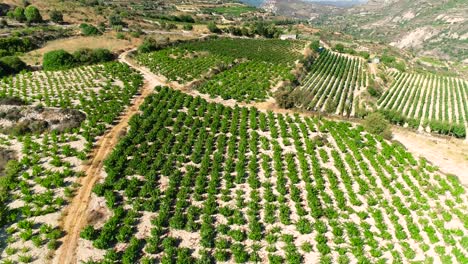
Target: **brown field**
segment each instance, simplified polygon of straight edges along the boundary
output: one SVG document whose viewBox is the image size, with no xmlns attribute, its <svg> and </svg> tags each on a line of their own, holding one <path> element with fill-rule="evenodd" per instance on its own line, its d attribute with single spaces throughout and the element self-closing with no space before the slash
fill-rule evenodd
<svg viewBox="0 0 468 264">
<path fill-rule="evenodd" d="M 139 39 L 132 39 L 128 40 L 124 39 L 117 39 L 111 34 L 106 34 L 102 36 L 83 37 L 85 36 L 73 37 L 64 39 L 56 40 L 48 42 L 45 46 L 39 49 L 29 52 L 25 54 L 21 57 L 27 64 L 34 65 L 38 65 L 42 63 L 42 58 L 44 54 L 50 51 L 59 49 L 63 49 L 69 52 L 73 52 L 81 48 L 89 48 L 93 49 L 100 48 L 105 48 L 115 52 L 117 51 L 134 47 L 142 41 Z"/>
</svg>

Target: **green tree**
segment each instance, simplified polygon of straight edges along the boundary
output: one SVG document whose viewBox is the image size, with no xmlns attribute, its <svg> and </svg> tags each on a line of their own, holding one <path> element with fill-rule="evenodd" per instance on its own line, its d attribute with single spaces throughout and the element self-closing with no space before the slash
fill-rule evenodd
<svg viewBox="0 0 468 264">
<path fill-rule="evenodd" d="M 31 5 L 25 8 L 27 9 L 24 10 L 24 14 L 26 18 L 27 22 L 32 23 L 37 23 L 42 22 L 42 17 L 39 10 L 34 6 Z"/>
</svg>

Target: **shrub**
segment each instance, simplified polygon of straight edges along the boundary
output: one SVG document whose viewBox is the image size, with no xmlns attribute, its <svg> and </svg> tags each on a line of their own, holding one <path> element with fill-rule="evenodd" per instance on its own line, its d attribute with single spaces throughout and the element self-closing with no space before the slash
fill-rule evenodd
<svg viewBox="0 0 468 264">
<path fill-rule="evenodd" d="M 27 69 L 27 66 L 22 60 L 15 56 L 8 56 L 0 58 L 0 77 L 3 75 L 15 74 L 20 72 L 23 70 Z"/>
<path fill-rule="evenodd" d="M 362 51 L 360 53 L 359 51 L 359 56 L 360 56 L 367 60 L 370 58 L 370 54 L 368 52 Z"/>
<path fill-rule="evenodd" d="M 185 30 L 189 31 L 193 30 L 193 26 L 189 24 L 187 24 L 183 26 L 183 30 Z"/>
<path fill-rule="evenodd" d="M 379 98 L 382 94 L 382 91 L 379 89 L 375 87 L 369 86 L 367 89 L 368 93 L 373 97 Z"/>
<path fill-rule="evenodd" d="M 396 58 L 392 56 L 386 55 L 382 55 L 381 60 L 383 63 L 387 64 L 394 63 L 396 60 Z"/>
<path fill-rule="evenodd" d="M 116 38 L 119 39 L 125 39 L 125 34 L 121 32 L 119 32 L 116 34 Z"/>
<path fill-rule="evenodd" d="M 2 50 L 4 50 L 5 55 L 5 50 L 9 55 L 18 52 L 24 52 L 29 51 L 37 47 L 32 43 L 31 38 L 6 37 L 8 38 L 0 38 L 0 46 Z"/>
<path fill-rule="evenodd" d="M 382 113 L 385 117 L 388 120 L 392 123 L 399 125 L 403 125 L 406 121 L 406 119 L 399 111 L 395 110 L 381 110 L 380 113 Z"/>
<path fill-rule="evenodd" d="M 93 64 L 97 63 L 106 62 L 110 61 L 114 59 L 114 56 L 109 50 L 105 49 L 97 49 L 93 50 L 93 49 L 84 48 L 78 50 L 73 53 L 73 55 L 75 62 L 81 65 L 89 64 Z"/>
<path fill-rule="evenodd" d="M 27 21 L 27 22 L 32 23 L 37 23 L 42 22 L 42 17 L 38 9 L 34 6 L 31 5 L 25 8 L 27 9 L 24 10 L 24 14 Z"/>
<path fill-rule="evenodd" d="M 151 38 L 145 38 L 142 44 L 137 48 L 138 53 L 147 53 L 161 49 L 163 46 L 163 44 L 158 43 L 155 39 Z"/>
<path fill-rule="evenodd" d="M 312 42 L 310 46 L 311 49 L 317 52 L 320 51 L 320 41 L 318 40 L 316 40 Z"/>
<path fill-rule="evenodd" d="M 96 62 L 103 62 L 110 61 L 114 59 L 114 56 L 109 50 L 101 48 L 100 48 L 92 50 L 92 53 L 94 57 Z"/>
<path fill-rule="evenodd" d="M 43 61 L 43 69 L 46 70 L 59 70 L 68 69 L 74 67 L 76 64 L 73 55 L 72 55 L 64 50 L 54 50 L 56 51 L 51 51 L 44 54 Z"/>
<path fill-rule="evenodd" d="M 3 19 L 1 19 L 0 22 L 0 28 L 4 28 L 8 27 L 8 24 L 7 20 Z"/>
<path fill-rule="evenodd" d="M 82 34 L 86 36 L 90 36 L 101 35 L 102 33 L 98 28 L 92 25 L 91 25 L 84 23 L 80 25 L 80 27 Z"/>
<path fill-rule="evenodd" d="M 334 50 L 340 53 L 343 53 L 345 49 L 344 45 L 339 43 L 335 45 Z"/>
<path fill-rule="evenodd" d="M 53 21 L 55 23 L 63 23 L 64 19 L 63 21 L 63 15 L 60 11 L 54 10 L 52 11 L 51 11 L 49 15 L 52 22 Z"/>
<path fill-rule="evenodd" d="M 26 21 L 26 17 L 24 11 L 25 11 L 24 8 L 20 7 L 16 7 L 12 14 L 13 14 L 14 20 L 15 18 L 18 22 L 22 22 Z"/>
<path fill-rule="evenodd" d="M 368 115 L 364 120 L 363 126 L 369 133 L 380 135 L 387 139 L 391 139 L 391 131 L 389 123 L 381 113 L 379 113 L 375 112 Z"/>
<path fill-rule="evenodd" d="M 289 86 L 285 86 L 287 87 L 280 88 L 274 95 L 275 98 L 278 105 L 282 108 L 289 109 L 294 107 L 295 105 L 295 100 L 294 95 L 291 94 L 293 88 Z"/>
<path fill-rule="evenodd" d="M 125 26 L 125 24 L 122 20 L 120 15 L 113 13 L 115 14 L 112 14 L 109 18 L 109 22 L 110 26 Z"/>
<path fill-rule="evenodd" d="M 222 32 L 221 29 L 220 30 L 214 22 L 210 22 L 207 26 L 209 31 L 212 33 L 214 33 L 218 34 Z"/>
</svg>

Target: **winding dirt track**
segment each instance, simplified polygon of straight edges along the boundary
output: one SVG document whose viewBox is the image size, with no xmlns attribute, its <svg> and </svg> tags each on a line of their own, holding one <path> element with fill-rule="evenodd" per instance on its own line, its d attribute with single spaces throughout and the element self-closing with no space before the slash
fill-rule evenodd
<svg viewBox="0 0 468 264">
<path fill-rule="evenodd" d="M 88 213 L 88 205 L 90 201 L 92 189 L 95 184 L 100 178 L 104 161 L 114 148 L 118 142 L 122 131 L 127 129 L 130 118 L 139 111 L 139 108 L 147 97 L 153 92 L 153 88 L 158 85 L 165 85 L 161 81 L 155 78 L 148 78 L 145 75 L 145 82 L 140 94 L 133 101 L 131 106 L 127 108 L 116 125 L 99 139 L 91 156 L 89 164 L 83 166 L 83 170 L 86 175 L 77 181 L 81 186 L 76 195 L 65 210 L 64 214 L 63 223 L 61 227 L 66 233 L 62 240 L 62 244 L 56 253 L 53 263 L 62 264 L 72 264 L 77 263 L 76 251 L 80 232 L 86 224 Z M 130 52 L 124 52 L 119 59 L 121 62 L 128 63 L 125 56 Z"/>
</svg>

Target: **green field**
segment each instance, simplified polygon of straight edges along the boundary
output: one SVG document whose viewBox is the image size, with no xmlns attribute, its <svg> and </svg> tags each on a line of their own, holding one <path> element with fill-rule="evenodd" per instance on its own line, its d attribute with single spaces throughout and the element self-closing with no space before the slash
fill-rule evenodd
<svg viewBox="0 0 468 264">
<path fill-rule="evenodd" d="M 295 77 L 290 73 L 294 67 L 295 61 L 299 60 L 302 56 L 301 52 L 304 47 L 304 41 L 292 41 L 257 39 L 236 39 L 220 38 L 203 41 L 199 41 L 180 44 L 175 47 L 137 56 L 138 62 L 156 73 L 164 75 L 170 80 L 174 80 L 183 83 L 199 79 L 211 71 L 218 73 L 206 82 L 202 83 L 196 87 L 199 91 L 209 94 L 214 97 L 219 96 L 225 99 L 234 99 L 245 102 L 266 100 L 270 95 L 270 89 L 283 80 L 291 80 Z"/>
</svg>

